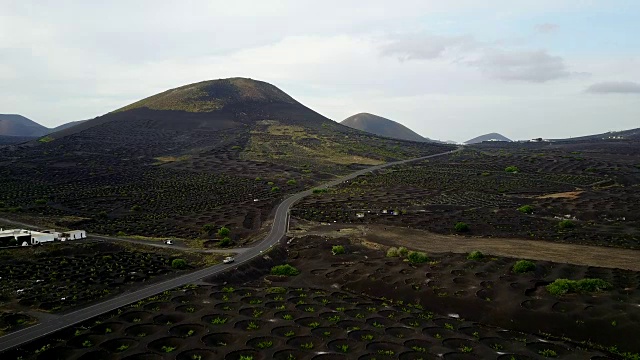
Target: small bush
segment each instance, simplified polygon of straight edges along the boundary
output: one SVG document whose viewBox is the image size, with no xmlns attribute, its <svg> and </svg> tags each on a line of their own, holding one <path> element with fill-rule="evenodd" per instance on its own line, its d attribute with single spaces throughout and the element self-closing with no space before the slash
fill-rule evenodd
<svg viewBox="0 0 640 360">
<path fill-rule="evenodd" d="M 513 265 L 512 269 L 514 273 L 520 274 L 533 271 L 536 269 L 536 265 L 532 262 L 527 260 L 519 260 Z"/>
<path fill-rule="evenodd" d="M 300 271 L 294 267 L 288 264 L 283 264 L 285 265 L 278 265 L 271 268 L 271 275 L 290 276 L 294 276 L 299 275 Z"/>
<path fill-rule="evenodd" d="M 171 267 L 175 269 L 180 269 L 178 270 L 185 269 L 187 266 L 187 262 L 183 259 L 177 258 L 179 259 L 174 259 L 171 264 Z"/>
<path fill-rule="evenodd" d="M 222 247 L 227 247 L 231 245 L 231 239 L 228 237 L 226 237 L 221 240 L 220 239 L 219 246 Z"/>
<path fill-rule="evenodd" d="M 472 260 L 480 260 L 484 258 L 484 254 L 482 252 L 475 250 L 477 251 L 473 251 L 468 254 L 467 259 Z"/>
<path fill-rule="evenodd" d="M 287 184 L 290 185 L 296 185 L 297 183 L 297 181 L 293 179 L 291 179 L 287 181 Z"/>
<path fill-rule="evenodd" d="M 517 210 L 521 212 L 526 214 L 530 214 L 533 213 L 533 207 L 529 205 L 526 205 L 519 207 Z"/>
<path fill-rule="evenodd" d="M 328 192 L 328 189 L 324 188 L 320 189 L 321 188 L 315 188 L 317 189 L 313 189 L 313 193 L 315 194 L 326 193 Z"/>
<path fill-rule="evenodd" d="M 230 234 L 230 229 L 227 229 L 229 228 L 223 226 L 218 230 L 217 234 L 220 238 L 224 238 L 229 236 Z"/>
<path fill-rule="evenodd" d="M 604 280 L 596 278 L 587 278 L 576 281 L 565 279 L 557 279 L 546 287 L 547 291 L 554 296 L 558 296 L 570 293 L 591 293 L 605 291 L 612 288 L 611 284 Z"/>
<path fill-rule="evenodd" d="M 489 176 L 490 176 L 490 173 L 488 172 L 483 172 L 482 171 L 481 176 L 486 176 L 484 177 Z"/>
<path fill-rule="evenodd" d="M 337 245 L 332 247 L 332 254 L 335 255 L 345 254 L 345 250 L 344 246 L 340 245 Z"/>
<path fill-rule="evenodd" d="M 509 166 L 505 168 L 505 172 L 512 173 L 514 173 L 519 172 L 519 171 L 518 167 L 514 166 Z"/>
<path fill-rule="evenodd" d="M 280 191 L 280 188 L 276 186 L 274 186 L 271 188 L 271 192 L 276 192 Z"/>
<path fill-rule="evenodd" d="M 558 223 L 558 227 L 561 229 L 570 229 L 575 227 L 574 223 L 572 221 L 568 220 L 563 220 Z"/>
<path fill-rule="evenodd" d="M 410 263 L 413 264 L 417 264 L 424 263 L 429 261 L 429 257 L 425 254 L 426 253 L 413 251 L 409 253 L 407 257 Z"/>
<path fill-rule="evenodd" d="M 409 254 L 409 250 L 405 247 L 399 247 L 398 250 L 398 254 L 401 256 L 407 256 Z"/>
<path fill-rule="evenodd" d="M 35 202 L 37 205 L 44 205 L 48 202 L 47 201 L 46 199 L 39 199 L 35 200 Z"/>
<path fill-rule="evenodd" d="M 459 222 L 455 224 L 454 228 L 456 232 L 468 232 L 470 228 L 469 229 L 469 225 L 463 222 Z"/>
<path fill-rule="evenodd" d="M 399 255 L 398 249 L 395 247 L 390 247 L 387 251 L 386 256 L 389 257 L 398 257 Z"/>
</svg>

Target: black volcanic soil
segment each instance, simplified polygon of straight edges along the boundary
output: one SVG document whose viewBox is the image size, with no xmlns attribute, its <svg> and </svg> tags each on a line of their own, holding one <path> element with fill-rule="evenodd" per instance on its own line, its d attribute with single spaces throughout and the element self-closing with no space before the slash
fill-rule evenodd
<svg viewBox="0 0 640 360">
<path fill-rule="evenodd" d="M 292 211 L 292 215 L 303 219 L 329 223 L 377 224 L 416 228 L 442 234 L 456 234 L 455 223 L 462 222 L 468 224 L 469 230 L 458 235 L 507 238 L 535 239 L 567 243 L 630 248 L 640 248 L 640 217 L 634 206 L 640 202 L 640 141 L 620 141 L 568 144 L 492 144 L 467 147 L 464 151 L 424 162 L 395 167 L 357 178 L 326 193 L 316 194 L 301 201 Z M 559 223 L 563 220 L 570 220 L 572 227 L 560 228 Z M 517 210 L 524 205 L 531 205 L 531 214 Z M 512 165 L 519 170 L 514 173 L 504 171 Z"/>
<path fill-rule="evenodd" d="M 617 357 L 605 351 L 593 350 L 594 342 L 623 351 L 638 351 L 635 335 L 639 328 L 638 276 L 635 272 L 538 262 L 535 272 L 518 276 L 509 271 L 515 259 L 495 258 L 473 261 L 459 255 L 433 254 L 431 263 L 414 266 L 398 258 L 387 258 L 383 251 L 351 244 L 348 239 L 333 240 L 310 236 L 295 239 L 288 247 L 253 264 L 240 266 L 242 274 L 253 274 L 253 282 L 232 273 L 210 279 L 219 285 L 187 287 L 162 294 L 130 307 L 126 307 L 3 354 L 3 359 L 59 358 L 78 359 L 82 358 L 127 359 L 265 359 L 370 359 L 374 358 L 423 359 L 439 358 L 454 359 L 540 359 L 546 356 L 565 359 L 604 359 Z M 569 296 L 556 298 L 546 293 L 542 285 L 555 277 L 581 278 L 585 276 L 605 278 L 616 286 L 613 291 L 592 296 Z M 301 275 L 285 279 L 264 275 L 276 259 L 288 252 L 289 262 L 301 270 Z M 346 248 L 346 255 L 331 256 L 331 246 L 342 243 Z M 581 343 L 590 339 L 591 345 Z"/>
<path fill-rule="evenodd" d="M 38 247 L 8 249 L 0 251 L 0 309 L 27 310 L 31 309 L 49 312 L 58 312 L 75 308 L 119 293 L 127 289 L 175 275 L 178 271 L 171 267 L 172 260 L 179 257 L 185 259 L 191 269 L 201 266 L 204 259 L 194 253 L 175 253 L 165 250 L 150 251 L 146 248 L 135 246 L 123 246 L 109 243 L 85 241 L 48 244 Z M 30 322 L 25 320 L 18 324 L 8 323 L 9 327 L 4 331 L 15 330 L 16 325 Z"/>
</svg>

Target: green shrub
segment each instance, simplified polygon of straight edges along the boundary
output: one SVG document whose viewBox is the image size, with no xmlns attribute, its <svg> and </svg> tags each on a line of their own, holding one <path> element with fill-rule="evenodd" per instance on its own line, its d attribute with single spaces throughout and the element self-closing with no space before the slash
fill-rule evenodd
<svg viewBox="0 0 640 360">
<path fill-rule="evenodd" d="M 468 254 L 467 259 L 472 260 L 480 260 L 484 258 L 484 254 L 482 252 L 475 250 L 477 251 L 473 251 Z"/>
<path fill-rule="evenodd" d="M 220 238 L 224 238 L 229 236 L 230 234 L 230 229 L 227 229 L 229 228 L 223 226 L 218 230 L 217 234 Z"/>
<path fill-rule="evenodd" d="M 221 241 L 220 239 L 219 246 L 222 247 L 227 247 L 231 245 L 231 239 L 228 237 L 224 237 Z"/>
<path fill-rule="evenodd" d="M 276 192 L 280 191 L 280 188 L 276 186 L 274 186 L 271 188 L 271 192 Z"/>
<path fill-rule="evenodd" d="M 587 278 L 576 281 L 565 279 L 557 279 L 546 287 L 547 291 L 551 294 L 557 296 L 563 295 L 569 293 L 591 293 L 605 291 L 612 288 L 611 284 L 604 280 L 596 278 Z"/>
<path fill-rule="evenodd" d="M 294 267 L 288 264 L 283 264 L 285 265 L 278 265 L 271 268 L 271 275 L 290 276 L 294 276 L 299 275 L 300 271 Z"/>
<path fill-rule="evenodd" d="M 287 184 L 290 185 L 296 185 L 297 183 L 297 181 L 293 179 L 291 179 L 287 181 Z"/>
<path fill-rule="evenodd" d="M 429 257 L 424 252 L 410 251 L 407 257 L 408 259 L 411 264 L 417 264 L 424 263 L 429 261 Z"/>
<path fill-rule="evenodd" d="M 409 250 L 405 247 L 399 247 L 398 250 L 398 254 L 401 256 L 407 256 L 409 254 Z"/>
<path fill-rule="evenodd" d="M 574 223 L 572 221 L 568 220 L 564 219 L 566 220 L 563 220 L 558 223 L 558 227 L 561 229 L 570 229 L 575 227 Z"/>
<path fill-rule="evenodd" d="M 469 229 L 469 225 L 463 222 L 459 222 L 455 224 L 454 228 L 456 232 L 468 232 L 470 228 Z"/>
<path fill-rule="evenodd" d="M 215 228 L 216 227 L 212 224 L 205 224 L 204 226 L 203 224 L 202 231 L 203 233 L 210 234 Z"/>
<path fill-rule="evenodd" d="M 505 168 L 505 171 L 509 173 L 514 173 L 519 172 L 519 171 L 518 167 L 514 166 L 509 166 Z"/>
<path fill-rule="evenodd" d="M 178 270 L 185 269 L 187 266 L 187 262 L 183 259 L 177 258 L 179 259 L 174 259 L 171 264 L 171 267 L 175 269 L 180 269 Z"/>
<path fill-rule="evenodd" d="M 390 247 L 387 251 L 386 256 L 389 257 L 398 257 L 399 255 L 398 249 L 395 247 Z"/>
<path fill-rule="evenodd" d="M 49 136 L 46 136 L 41 138 L 37 140 L 42 143 L 46 143 L 50 142 L 54 140 L 53 138 Z"/>
<path fill-rule="evenodd" d="M 490 173 L 488 172 L 483 172 L 482 171 L 481 176 L 486 176 L 484 177 L 489 176 L 490 176 Z"/>
<path fill-rule="evenodd" d="M 233 150 L 237 150 L 241 149 L 241 147 L 237 145 L 233 146 L 230 148 Z"/>
<path fill-rule="evenodd" d="M 345 250 L 344 246 L 340 245 L 336 245 L 332 247 L 332 254 L 335 255 L 345 254 Z"/>
<path fill-rule="evenodd" d="M 315 188 L 317 189 L 313 189 L 313 193 L 315 194 L 326 193 L 328 192 L 328 189 L 324 188 L 320 189 L 321 188 Z"/>
<path fill-rule="evenodd" d="M 530 214 L 533 213 L 533 207 L 529 205 L 526 205 L 519 207 L 517 210 L 521 212 L 526 214 Z"/>
<path fill-rule="evenodd" d="M 122 231 L 118 231 L 116 234 L 117 237 L 122 237 L 126 236 L 126 233 Z"/>
<path fill-rule="evenodd" d="M 520 274 L 533 271 L 536 269 L 536 265 L 532 262 L 527 260 L 519 260 L 513 265 L 512 269 L 514 273 Z"/>
<path fill-rule="evenodd" d="M 35 200 L 35 202 L 37 205 L 44 205 L 48 202 L 47 201 L 46 199 L 39 199 Z"/>
</svg>

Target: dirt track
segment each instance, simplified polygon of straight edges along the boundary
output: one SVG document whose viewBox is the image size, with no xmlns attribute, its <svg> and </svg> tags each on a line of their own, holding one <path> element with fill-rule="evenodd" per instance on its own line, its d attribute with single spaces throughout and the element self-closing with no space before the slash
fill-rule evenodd
<svg viewBox="0 0 640 360">
<path fill-rule="evenodd" d="M 387 246 L 403 246 L 412 249 L 435 253 L 449 252 L 458 253 L 467 253 L 476 249 L 490 255 L 541 260 L 572 264 L 624 269 L 640 271 L 640 264 L 637 260 L 640 256 L 640 251 L 627 249 L 601 247 L 530 240 L 503 238 L 488 238 L 453 236 L 436 234 L 421 230 L 377 225 L 359 225 L 339 224 L 310 226 L 310 223 L 302 223 L 298 221 L 299 227 L 309 231 L 291 231 L 294 236 L 301 233 L 324 235 L 333 235 L 337 237 L 350 235 L 357 239 L 381 244 Z"/>
</svg>

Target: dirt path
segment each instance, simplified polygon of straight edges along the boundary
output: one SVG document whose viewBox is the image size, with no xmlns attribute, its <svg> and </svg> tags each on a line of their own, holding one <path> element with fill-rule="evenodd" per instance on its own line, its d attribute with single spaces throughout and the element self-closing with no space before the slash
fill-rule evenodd
<svg viewBox="0 0 640 360">
<path fill-rule="evenodd" d="M 377 225 L 356 225 L 344 224 L 320 225 L 297 221 L 296 226 L 302 230 L 291 230 L 292 235 L 312 234 L 324 236 L 337 237 L 345 236 L 388 246 L 404 246 L 411 249 L 435 253 L 443 252 L 466 253 L 474 250 L 478 250 L 488 255 L 512 257 L 572 264 L 625 269 L 640 271 L 640 251 L 627 249 L 569 244 L 531 240 L 504 238 L 488 238 L 453 236 L 436 234 L 421 230 Z"/>
</svg>

